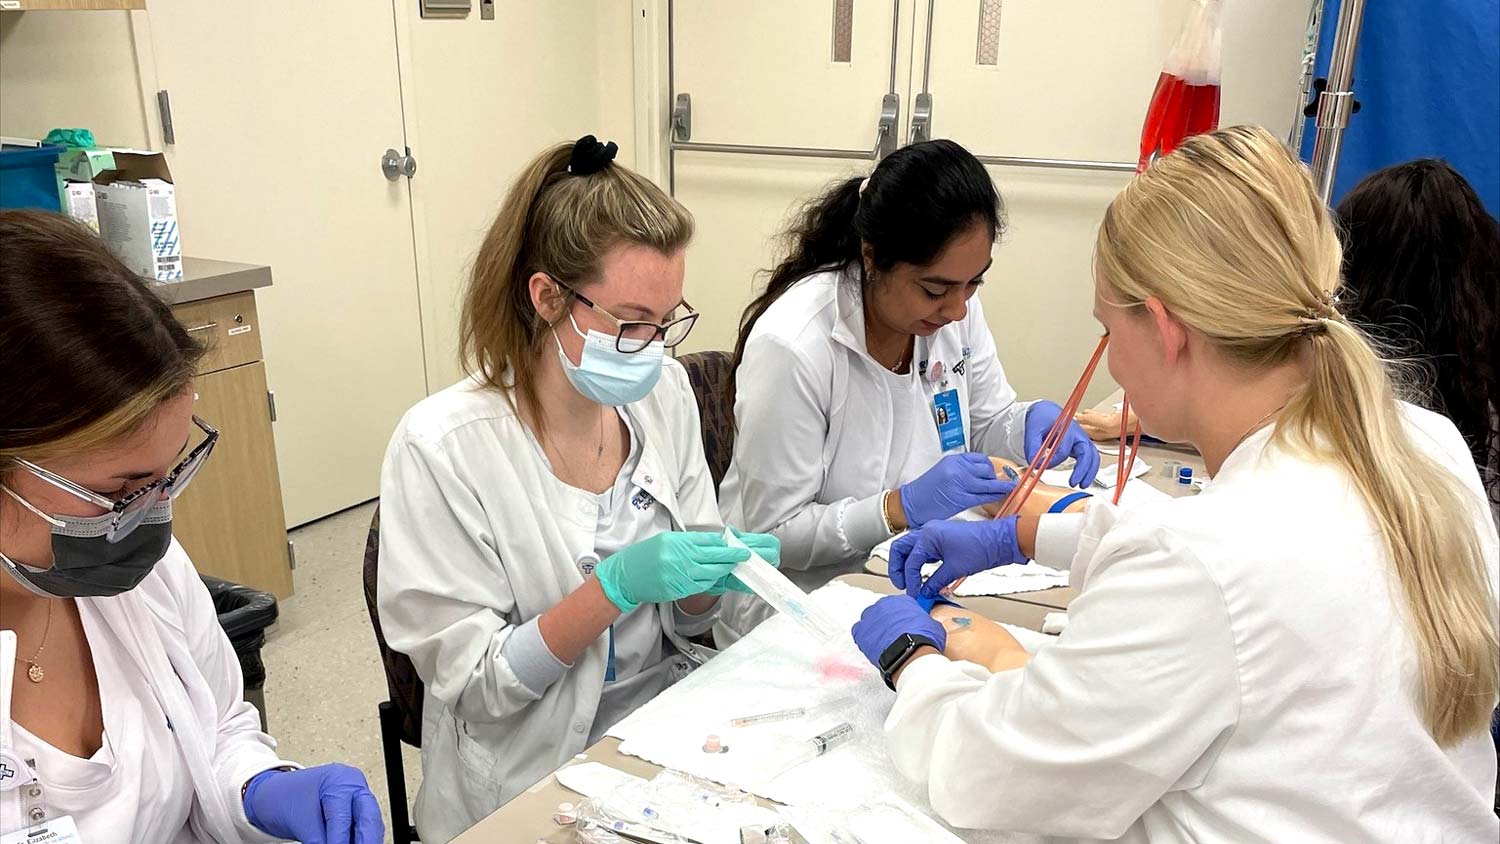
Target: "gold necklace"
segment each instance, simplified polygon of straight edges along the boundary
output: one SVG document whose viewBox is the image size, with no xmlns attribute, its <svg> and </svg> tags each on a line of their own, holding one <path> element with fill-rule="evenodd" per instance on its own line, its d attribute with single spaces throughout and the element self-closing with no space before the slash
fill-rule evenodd
<svg viewBox="0 0 1500 844">
<path fill-rule="evenodd" d="M 24 661 L 28 663 L 27 677 L 33 683 L 41 683 L 45 677 L 45 672 L 37 661 L 45 648 L 50 632 L 55 601 L 48 599 L 47 604 L 47 618 L 41 643 L 32 658 Z"/>
</svg>

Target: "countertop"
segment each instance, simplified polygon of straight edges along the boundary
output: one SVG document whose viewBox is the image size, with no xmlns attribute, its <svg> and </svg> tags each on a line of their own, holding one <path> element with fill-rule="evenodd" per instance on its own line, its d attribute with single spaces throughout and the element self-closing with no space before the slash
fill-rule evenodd
<svg viewBox="0 0 1500 844">
<path fill-rule="evenodd" d="M 271 268 L 264 266 L 190 257 L 184 257 L 184 279 L 176 282 L 153 282 L 151 288 L 164 301 L 171 305 L 175 305 L 203 300 L 268 286 L 272 284 Z"/>
</svg>

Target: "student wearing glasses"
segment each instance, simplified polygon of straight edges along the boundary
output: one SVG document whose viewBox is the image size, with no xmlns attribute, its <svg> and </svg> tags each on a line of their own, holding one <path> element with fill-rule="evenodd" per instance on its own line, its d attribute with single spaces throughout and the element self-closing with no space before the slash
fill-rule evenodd
<svg viewBox="0 0 1500 844">
<path fill-rule="evenodd" d="M 389 646 L 410 656 L 426 687 L 422 736 L 423 779 L 414 812 L 423 842 L 446 842 L 602 737 L 608 728 L 689 672 L 709 653 L 687 641 L 713 627 L 722 593 L 744 588 L 729 574 L 749 553 L 726 543 L 702 446 L 697 407 L 684 369 L 664 353 L 685 339 L 698 316 L 682 298 L 685 247 L 693 231 L 689 212 L 646 179 L 612 162 L 617 147 L 588 137 L 544 151 L 514 183 L 478 253 L 461 313 L 461 343 L 469 378 L 420 402 L 403 418 L 391 442 L 382 473 L 378 605 Z M 774 564 L 780 545 L 770 536 L 743 535 L 743 541 Z"/>
<path fill-rule="evenodd" d="M 172 537 L 172 503 L 211 456 L 219 432 L 193 414 L 192 378 L 203 351 L 160 301 L 84 227 L 58 214 L 9 210 L 0 213 L 0 361 L 7 401 L 0 405 L 0 606 L 0 836 L 52 841 L 249 842 L 284 840 L 378 844 L 384 833 L 379 807 L 359 771 L 339 764 L 303 769 L 278 757 L 253 705 L 244 701 L 241 668 L 191 560 Z"/>
</svg>

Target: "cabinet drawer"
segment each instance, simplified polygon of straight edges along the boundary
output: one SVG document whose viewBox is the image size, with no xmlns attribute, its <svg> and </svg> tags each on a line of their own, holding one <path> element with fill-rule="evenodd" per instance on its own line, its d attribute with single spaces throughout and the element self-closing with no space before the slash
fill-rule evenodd
<svg viewBox="0 0 1500 844">
<path fill-rule="evenodd" d="M 258 321 L 253 292 L 246 291 L 205 300 L 180 304 L 172 308 L 174 314 L 191 335 L 208 346 L 208 351 L 200 363 L 198 373 L 214 372 L 262 359 Z"/>
</svg>

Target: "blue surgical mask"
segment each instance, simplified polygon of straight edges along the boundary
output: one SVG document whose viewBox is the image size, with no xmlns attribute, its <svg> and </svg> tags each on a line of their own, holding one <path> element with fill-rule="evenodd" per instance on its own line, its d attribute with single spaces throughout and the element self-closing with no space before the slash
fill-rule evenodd
<svg viewBox="0 0 1500 844">
<path fill-rule="evenodd" d="M 616 407 L 639 401 L 649 393 L 660 378 L 665 352 L 664 343 L 658 340 L 637 353 L 625 353 L 616 349 L 616 337 L 591 329 L 584 335 L 570 314 L 569 319 L 574 331 L 585 340 L 580 360 L 577 366 L 570 361 L 554 331 L 554 339 L 563 369 L 572 386 L 582 395 L 598 404 Z"/>
</svg>

